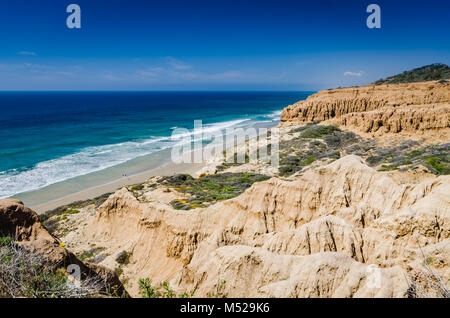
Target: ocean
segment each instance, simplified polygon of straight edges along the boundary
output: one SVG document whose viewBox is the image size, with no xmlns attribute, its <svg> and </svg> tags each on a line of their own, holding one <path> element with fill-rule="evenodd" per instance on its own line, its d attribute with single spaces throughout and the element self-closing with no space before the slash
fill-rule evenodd
<svg viewBox="0 0 450 318">
<path fill-rule="evenodd" d="M 0 198 L 8 197 L 18 194 L 33 191 L 51 185 L 129 162 L 141 157 L 154 154 L 158 158 L 157 153 L 170 148 L 174 142 L 171 138 L 173 128 L 193 128 L 194 120 L 202 120 L 209 131 L 215 131 L 230 127 L 244 127 L 258 123 L 266 123 L 273 126 L 278 123 L 281 110 L 286 106 L 305 98 L 313 92 L 0 92 Z"/>
</svg>

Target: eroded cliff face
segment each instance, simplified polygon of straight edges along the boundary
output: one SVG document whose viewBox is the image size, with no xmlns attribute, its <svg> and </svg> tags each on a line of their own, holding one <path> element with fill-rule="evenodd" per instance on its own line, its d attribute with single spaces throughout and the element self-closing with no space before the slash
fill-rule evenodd
<svg viewBox="0 0 450 318">
<path fill-rule="evenodd" d="M 79 267 L 82 280 L 88 279 L 95 280 L 98 288 L 97 293 L 110 293 L 114 291 L 119 295 L 126 295 L 126 292 L 118 277 L 112 270 L 97 264 L 83 262 L 74 255 L 71 251 L 67 250 L 59 239 L 47 231 L 47 229 L 40 223 L 37 213 L 23 205 L 21 201 L 13 199 L 2 199 L 0 202 L 0 236 L 7 236 L 13 238 L 16 244 L 38 255 L 42 256 L 42 260 L 46 264 L 35 264 L 35 266 L 49 266 L 66 270 L 69 265 L 76 265 Z"/>
<path fill-rule="evenodd" d="M 436 130 L 448 129 L 450 125 L 450 84 L 433 82 L 365 86 L 361 87 L 334 89 L 322 91 L 310 96 L 305 100 L 286 107 L 282 113 L 281 118 L 282 124 L 292 124 L 316 121 L 330 121 L 339 125 L 357 128 L 360 132 L 371 133 L 391 133 Z"/>
<path fill-rule="evenodd" d="M 425 255 L 434 261 L 429 264 L 447 280 L 450 276 L 447 263 L 450 244 L 449 210 L 450 176 L 442 176 L 416 184 L 397 184 L 393 179 L 368 167 L 358 156 L 347 156 L 327 165 L 307 172 L 294 181 L 287 181 L 276 178 L 256 183 L 238 197 L 203 208 L 186 211 L 174 210 L 168 203 L 176 194 L 174 190 L 154 189 L 148 191 L 146 201 L 138 200 L 126 187 L 115 193 L 92 215 L 86 220 L 86 225 L 64 238 L 71 247 L 81 249 L 93 242 L 104 247 L 110 255 L 100 263 L 112 268 L 116 267 L 115 258 L 118 251 L 127 250 L 130 254 L 130 263 L 123 265 L 123 276 L 127 281 L 127 289 L 135 296 L 139 295 L 137 279 L 149 277 L 156 284 L 163 281 L 170 281 L 172 287 L 179 292 L 194 290 L 197 297 L 213 296 L 220 289 L 220 295 L 231 297 L 406 297 L 411 285 L 409 278 L 420 274 Z"/>
</svg>

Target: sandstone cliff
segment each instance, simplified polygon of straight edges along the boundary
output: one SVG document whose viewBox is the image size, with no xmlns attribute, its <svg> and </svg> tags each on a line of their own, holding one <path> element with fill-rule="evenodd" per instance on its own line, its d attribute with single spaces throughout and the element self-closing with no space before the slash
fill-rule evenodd
<svg viewBox="0 0 450 318">
<path fill-rule="evenodd" d="M 372 85 L 360 87 L 325 90 L 310 96 L 305 100 L 286 107 L 282 113 L 281 118 L 282 124 L 287 124 L 329 120 L 340 125 L 354 127 L 363 132 L 397 133 L 404 131 L 421 131 L 447 129 L 450 127 L 450 83 L 423 82 L 417 83 L 382 85 Z"/>
<path fill-rule="evenodd" d="M 276 178 L 256 183 L 241 195 L 233 199 L 217 203 L 206 208 L 199 208 L 186 211 L 175 210 L 167 203 L 176 193 L 161 189 L 148 190 L 146 201 L 138 200 L 126 187 L 112 195 L 95 213 L 86 219 L 86 225 L 64 238 L 75 249 L 83 249 L 92 241 L 103 247 L 112 254 L 100 263 L 115 268 L 117 251 L 127 250 L 131 256 L 129 262 L 123 266 L 123 272 L 128 282 L 126 286 L 134 296 L 138 296 L 137 279 L 148 277 L 156 283 L 168 280 L 177 291 L 195 290 L 198 297 L 212 296 L 220 290 L 221 295 L 229 297 L 405 297 L 410 292 L 414 277 L 425 275 L 421 270 L 425 255 L 434 261 L 430 263 L 434 270 L 447 279 L 450 275 L 447 262 L 450 245 L 449 208 L 450 176 L 443 176 L 416 184 L 399 185 L 393 179 L 366 166 L 358 156 L 347 156 L 328 165 L 307 172 L 294 181 L 286 181 Z M 165 196 L 161 193 L 173 193 Z"/>
</svg>

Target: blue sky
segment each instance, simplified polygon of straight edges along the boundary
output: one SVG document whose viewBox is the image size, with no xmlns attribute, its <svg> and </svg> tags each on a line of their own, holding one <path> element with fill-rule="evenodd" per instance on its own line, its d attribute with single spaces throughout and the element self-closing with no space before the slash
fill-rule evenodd
<svg viewBox="0 0 450 318">
<path fill-rule="evenodd" d="M 70 0 L 18 0 L 12 1 L 0 0 L 0 90 L 239 90 L 314 90 L 343 86 L 367 84 L 380 78 L 423 65 L 438 62 L 450 64 L 450 2 L 446 0 L 408 1 L 355 0 L 277 1 L 230 1 L 214 0 L 204 1 Z M 78 30 L 66 28 L 66 8 L 71 2 L 81 6 L 82 28 Z M 366 6 L 375 2 L 381 6 L 381 29 L 369 29 L 366 25 Z"/>
</svg>

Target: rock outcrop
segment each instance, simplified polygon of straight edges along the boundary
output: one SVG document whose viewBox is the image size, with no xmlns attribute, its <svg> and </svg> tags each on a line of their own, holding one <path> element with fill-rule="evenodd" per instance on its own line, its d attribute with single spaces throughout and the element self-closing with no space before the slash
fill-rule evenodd
<svg viewBox="0 0 450 318">
<path fill-rule="evenodd" d="M 255 248 L 239 245 L 222 247 L 215 250 L 202 262 L 188 267 L 183 273 L 181 283 L 196 288 L 196 295 L 201 297 L 214 296 L 218 285 L 222 281 L 226 282 L 223 289 L 218 291 L 228 296 L 237 297 L 360 297 L 404 297 L 408 288 L 408 284 L 404 277 L 403 271 L 398 267 L 382 269 L 357 262 L 348 256 L 340 253 L 324 252 L 304 256 L 280 255 L 261 248 Z"/>
<path fill-rule="evenodd" d="M 310 96 L 305 100 L 286 107 L 282 113 L 281 118 L 282 124 L 302 123 L 316 121 L 329 121 L 343 126 L 354 127 L 363 132 L 369 132 L 392 133 L 448 129 L 450 125 L 450 83 L 423 82 L 419 83 L 380 85 L 373 85 L 360 87 L 325 90 Z"/>
<path fill-rule="evenodd" d="M 96 264 L 86 263 L 79 260 L 75 255 L 65 248 L 61 241 L 50 233 L 42 226 L 36 213 L 24 205 L 21 201 L 13 199 L 4 199 L 0 201 L 0 232 L 1 236 L 8 236 L 14 238 L 16 244 L 36 253 L 42 256 L 47 264 L 59 268 L 66 268 L 70 265 L 78 265 L 80 268 L 82 280 L 94 277 L 102 282 L 99 292 L 103 292 L 115 290 L 119 296 L 126 293 L 123 286 L 115 273 L 107 268 Z"/>
<path fill-rule="evenodd" d="M 391 178 L 366 166 L 358 156 L 347 156 L 327 165 L 307 172 L 294 181 L 286 181 L 276 178 L 256 183 L 241 195 L 233 199 L 220 202 L 206 208 L 199 208 L 187 211 L 174 210 L 167 202 L 158 201 L 155 195 L 147 202 L 140 202 L 131 192 L 124 188 L 112 195 L 87 222 L 86 228 L 66 238 L 75 246 L 95 242 L 113 254 L 101 263 L 114 268 L 114 252 L 125 250 L 131 254 L 130 263 L 122 267 L 129 282 L 127 288 L 131 294 L 138 296 L 137 279 L 148 277 L 155 283 L 167 281 L 179 292 L 195 290 L 198 297 L 212 296 L 220 290 L 220 294 L 229 297 L 406 297 L 410 286 L 409 273 L 423 264 L 424 254 L 435 259 L 436 271 L 448 280 L 450 274 L 446 265 L 450 245 L 449 208 L 450 176 L 443 176 L 414 185 L 410 184 L 399 185 Z M 228 283 L 221 286 L 223 279 Z"/>
</svg>

